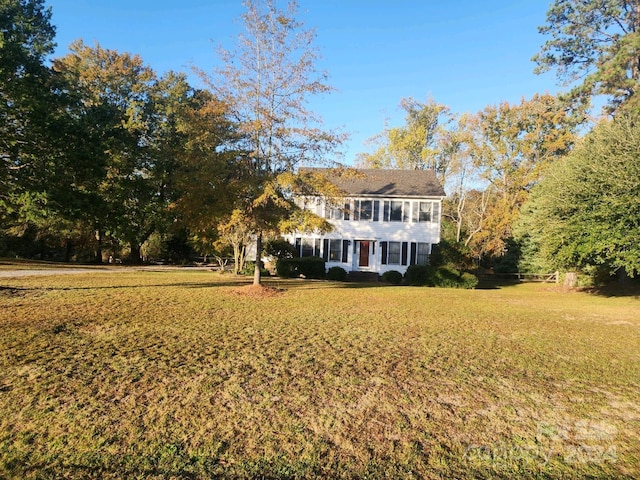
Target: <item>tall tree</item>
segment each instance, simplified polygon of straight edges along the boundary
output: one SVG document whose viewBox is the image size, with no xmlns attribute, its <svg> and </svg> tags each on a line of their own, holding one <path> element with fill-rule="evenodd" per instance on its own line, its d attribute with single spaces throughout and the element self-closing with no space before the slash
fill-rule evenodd
<svg viewBox="0 0 640 480">
<path fill-rule="evenodd" d="M 242 172 L 237 166 L 237 161 L 242 154 L 233 148 L 238 140 L 238 135 L 235 124 L 229 120 L 229 106 L 218 99 L 208 90 L 196 89 L 187 101 L 180 104 L 177 127 L 178 131 L 184 138 L 173 180 L 176 190 L 176 196 L 170 207 L 180 226 L 187 228 L 200 239 L 210 239 L 209 246 L 215 241 L 217 224 L 230 214 L 234 207 L 235 198 L 240 190 Z M 203 248 L 205 242 L 200 241 Z"/>
<path fill-rule="evenodd" d="M 638 108 L 640 104 L 638 93 L 640 89 L 640 0 L 555 0 L 547 13 L 547 24 L 538 28 L 540 33 L 552 36 L 533 59 L 537 63 L 536 74 L 555 68 L 560 79 L 567 85 L 578 83 L 570 92 L 571 97 L 587 100 L 594 95 L 606 95 L 610 100 L 608 106 L 610 112 L 614 111 L 622 105 Z"/>
<path fill-rule="evenodd" d="M 447 106 L 436 102 L 430 98 L 424 103 L 419 102 L 412 98 L 403 98 L 400 103 L 400 107 L 405 111 L 405 124 L 398 127 L 389 127 L 369 141 L 377 147 L 372 153 L 364 153 L 359 155 L 358 162 L 363 166 L 371 168 L 433 169 L 440 180 L 444 183 L 451 167 L 452 155 L 456 152 L 457 144 L 451 142 L 453 137 L 450 130 L 454 117 Z"/>
<path fill-rule="evenodd" d="M 161 228 L 170 198 L 168 181 L 180 148 L 180 138 L 175 129 L 175 116 L 179 106 L 190 94 L 190 89 L 183 75 L 169 74 L 158 80 L 153 70 L 144 64 L 139 56 L 105 49 L 98 45 L 90 48 L 80 40 L 70 46 L 71 53 L 54 61 L 54 69 L 66 78 L 70 89 L 76 89 L 80 99 L 77 115 L 91 126 L 95 157 L 91 158 L 99 167 L 99 176 L 96 186 L 98 201 L 91 209 L 97 238 L 102 238 L 106 231 L 130 247 L 130 261 L 140 262 L 140 247 L 154 231 Z"/>
<path fill-rule="evenodd" d="M 283 187 L 278 184 L 279 175 L 285 172 L 294 172 L 299 165 L 321 161 L 335 146 L 340 137 L 322 128 L 320 120 L 306 105 L 310 96 L 326 93 L 332 89 L 326 84 L 326 74 L 316 69 L 318 53 L 313 44 L 316 32 L 304 28 L 304 24 L 297 20 L 298 4 L 291 0 L 283 11 L 278 8 L 275 0 L 254 1 L 246 0 L 246 12 L 242 17 L 244 24 L 244 34 L 240 36 L 236 51 L 222 53 L 223 66 L 208 83 L 212 88 L 232 109 L 232 116 L 238 123 L 241 135 L 240 150 L 245 152 L 237 164 L 237 169 L 243 173 L 244 187 L 237 197 L 235 208 L 242 211 L 256 237 L 256 254 L 258 263 L 262 253 L 262 234 L 276 229 L 279 223 L 291 210 L 291 203 L 284 195 Z M 255 268 L 254 284 L 261 284 L 260 268 Z"/>
<path fill-rule="evenodd" d="M 530 190 L 540 179 L 550 164 L 570 151 L 576 139 L 575 132 L 582 119 L 580 115 L 569 114 L 565 103 L 553 96 L 535 94 L 531 100 L 523 100 L 515 106 L 505 102 L 495 106 L 488 106 L 476 116 L 475 135 L 470 152 L 483 177 L 491 186 L 491 199 L 483 198 L 486 215 L 483 221 L 482 233 L 473 241 L 477 244 L 478 256 L 503 254 L 505 242 L 512 234 L 512 226 L 518 215 L 520 207 L 528 196 Z"/>
<path fill-rule="evenodd" d="M 595 127 L 566 159 L 553 165 L 544 180 L 533 190 L 530 200 L 523 209 L 523 216 L 518 229 L 519 237 L 526 239 L 533 244 L 532 254 L 543 259 L 549 267 L 569 270 L 596 267 L 606 268 L 612 273 L 622 269 L 632 276 L 640 274 L 640 202 L 640 115 L 636 112 L 623 112 L 612 121 L 605 121 Z"/>
<path fill-rule="evenodd" d="M 45 7 L 45 0 L 1 0 L 0 5 L 0 219 L 6 214 L 11 202 L 10 195 L 14 193 L 19 196 L 24 189 L 20 187 L 22 181 L 30 182 L 30 174 L 25 170 L 36 171 L 36 163 L 47 156 L 47 145 L 49 141 L 49 108 L 54 100 L 51 94 L 49 69 L 45 65 L 46 57 L 53 51 L 55 30 L 51 23 L 51 9 Z"/>
</svg>

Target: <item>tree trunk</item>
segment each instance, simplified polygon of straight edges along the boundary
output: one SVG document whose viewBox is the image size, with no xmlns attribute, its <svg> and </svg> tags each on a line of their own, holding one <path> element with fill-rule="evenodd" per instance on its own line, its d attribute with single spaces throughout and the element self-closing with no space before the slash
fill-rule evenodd
<svg viewBox="0 0 640 480">
<path fill-rule="evenodd" d="M 240 246 L 236 243 L 233 244 L 234 262 L 234 275 L 239 275 L 243 268 L 241 264 L 240 250 Z"/>
<path fill-rule="evenodd" d="M 243 243 L 240 249 L 239 259 L 240 265 L 240 270 L 242 271 L 245 269 L 246 265 L 246 245 Z"/>
<path fill-rule="evenodd" d="M 139 243 L 132 241 L 130 243 L 130 250 L 129 263 L 135 264 L 139 264 L 142 263 L 141 260 L 141 247 Z"/>
<path fill-rule="evenodd" d="M 262 232 L 258 232 L 256 240 L 256 255 L 255 264 L 253 285 L 261 285 L 261 264 L 262 242 Z"/>
<path fill-rule="evenodd" d="M 95 263 L 102 263 L 102 237 L 101 232 L 99 229 L 95 231 L 95 237 L 97 242 L 96 246 L 95 255 L 94 259 Z"/>
<path fill-rule="evenodd" d="M 65 245 L 65 262 L 68 263 L 71 261 L 72 254 L 73 250 L 73 242 L 70 240 L 66 240 Z"/>
<path fill-rule="evenodd" d="M 570 288 L 574 288 L 577 287 L 578 281 L 578 276 L 577 272 L 566 272 L 564 278 L 563 285 Z"/>
</svg>

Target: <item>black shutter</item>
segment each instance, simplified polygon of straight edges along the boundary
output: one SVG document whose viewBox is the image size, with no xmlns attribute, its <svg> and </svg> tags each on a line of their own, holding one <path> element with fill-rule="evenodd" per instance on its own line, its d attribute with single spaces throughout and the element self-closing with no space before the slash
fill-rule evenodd
<svg viewBox="0 0 640 480">
<path fill-rule="evenodd" d="M 411 243 L 410 258 L 410 265 L 414 265 L 416 264 L 417 256 L 417 244 L 414 242 Z"/>
<path fill-rule="evenodd" d="M 381 263 L 385 265 L 387 264 L 387 253 L 388 243 L 386 242 L 381 242 Z"/>
<path fill-rule="evenodd" d="M 328 261 L 329 257 L 329 240 L 327 239 L 323 239 L 323 254 L 322 256 L 325 262 Z"/>
<path fill-rule="evenodd" d="M 344 209 L 344 220 L 349 220 L 350 218 L 350 202 L 345 202 Z"/>
<path fill-rule="evenodd" d="M 402 242 L 402 257 L 401 264 L 406 266 L 407 265 L 408 253 L 408 243 L 406 242 Z"/>
<path fill-rule="evenodd" d="M 380 211 L 379 204 L 380 203 L 378 200 L 374 200 L 373 203 L 373 221 L 375 222 L 379 221 L 379 209 Z"/>
</svg>

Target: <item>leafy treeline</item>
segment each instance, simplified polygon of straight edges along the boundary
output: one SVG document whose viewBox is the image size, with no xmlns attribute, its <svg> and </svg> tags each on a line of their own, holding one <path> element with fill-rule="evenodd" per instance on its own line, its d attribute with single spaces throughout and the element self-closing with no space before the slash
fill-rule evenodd
<svg viewBox="0 0 640 480">
<path fill-rule="evenodd" d="M 534 58 L 539 73 L 555 68 L 559 77 L 571 89 L 559 96 L 537 94 L 516 104 L 503 103 L 488 106 L 478 113 L 457 115 L 431 98 L 422 103 L 410 98 L 399 103 L 406 113 L 404 126 L 388 128 L 372 139 L 373 151 L 358 156 L 360 165 L 377 168 L 434 168 L 449 194 L 444 209 L 443 253 L 457 263 L 490 266 L 507 271 L 549 271 L 570 269 L 604 273 L 622 272 L 633 275 L 639 272 L 637 246 L 639 213 L 635 207 L 640 194 L 638 167 L 638 92 L 640 85 L 640 2 L 623 0 L 590 1 L 556 0 L 547 13 L 547 25 L 539 28 L 540 32 L 551 37 Z M 590 101 L 597 96 L 605 98 L 605 111 L 611 115 L 583 140 L 578 134 L 586 131 Z"/>
<path fill-rule="evenodd" d="M 189 173 L 188 160 L 198 155 L 203 162 L 221 163 L 223 155 L 216 148 L 227 144 L 232 134 L 222 108 L 208 92 L 195 89 L 188 84 L 184 75 L 170 72 L 161 78 L 137 56 L 105 49 L 98 45 L 91 47 L 79 41 L 71 45 L 69 54 L 45 64 L 54 47 L 54 29 L 50 23 L 51 12 L 41 0 L 12 0 L 3 2 L 0 16 L 2 37 L 1 62 L 2 122 L 0 214 L 2 218 L 1 249 L 5 254 L 102 261 L 104 252 L 118 256 L 125 245 L 133 262 L 141 259 L 140 247 L 154 234 L 168 233 L 174 227 L 176 216 L 172 210 Z M 192 128 L 194 117 L 206 122 L 207 137 Z"/>
<path fill-rule="evenodd" d="M 286 13 L 280 12 L 271 1 L 260 3 L 246 2 L 245 29 L 237 54 L 225 54 L 225 68 L 214 78 L 203 75 L 207 88 L 193 88 L 183 73 L 169 72 L 159 77 L 140 57 L 74 41 L 69 54 L 46 63 L 54 47 L 54 29 L 50 22 L 51 11 L 42 0 L 5 0 L 0 3 L 0 104 L 1 114 L 0 155 L 0 254 L 48 258 L 105 261 L 108 257 L 125 255 L 134 263 L 148 255 L 179 261 L 195 247 L 201 254 L 218 253 L 229 245 L 237 249 L 246 246 L 249 235 L 269 234 L 279 228 L 279 223 L 297 213 L 286 192 L 298 187 L 301 181 L 291 176 L 298 162 L 315 160 L 341 140 L 337 136 L 313 127 L 313 119 L 303 108 L 305 96 L 329 90 L 314 74 L 313 32 L 307 32 L 293 18 L 297 8 L 293 2 Z M 306 220 L 315 227 L 325 226 L 317 218 Z"/>
</svg>

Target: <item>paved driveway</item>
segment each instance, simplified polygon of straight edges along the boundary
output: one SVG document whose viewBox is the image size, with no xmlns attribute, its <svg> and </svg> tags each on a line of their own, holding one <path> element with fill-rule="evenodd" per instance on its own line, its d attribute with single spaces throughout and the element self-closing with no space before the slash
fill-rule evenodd
<svg viewBox="0 0 640 480">
<path fill-rule="evenodd" d="M 158 271 L 174 270 L 178 269 L 187 270 L 197 270 L 210 271 L 214 268 L 205 266 L 201 267 L 162 266 L 144 266 L 120 267 L 101 267 L 77 267 L 59 268 L 37 269 L 0 269 L 0 278 L 10 278 L 30 276 L 64 275 L 71 274 L 104 273 L 130 272 L 135 270 Z"/>
<path fill-rule="evenodd" d="M 11 270 L 0 270 L 0 278 L 8 278 L 32 276 L 61 275 L 91 273 L 100 273 L 122 271 L 126 271 L 126 269 L 105 269 L 83 268 L 52 268 L 50 269 L 33 269 Z"/>
</svg>

